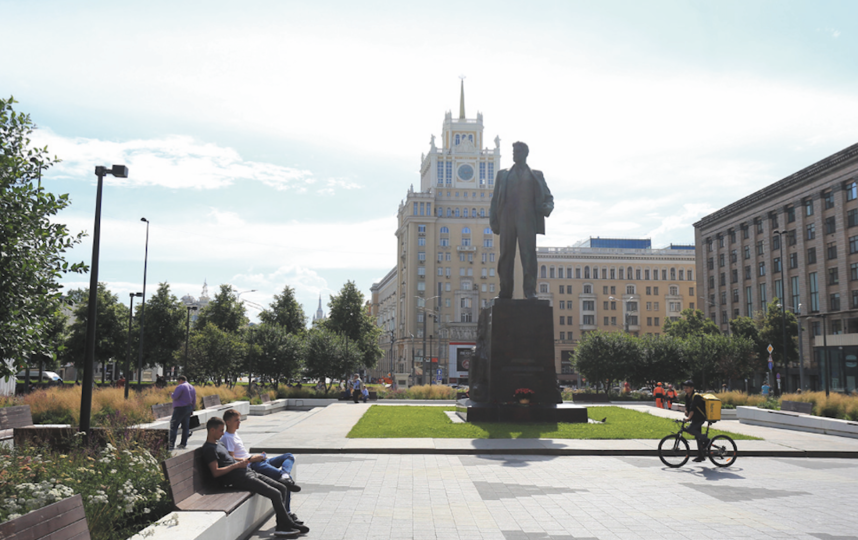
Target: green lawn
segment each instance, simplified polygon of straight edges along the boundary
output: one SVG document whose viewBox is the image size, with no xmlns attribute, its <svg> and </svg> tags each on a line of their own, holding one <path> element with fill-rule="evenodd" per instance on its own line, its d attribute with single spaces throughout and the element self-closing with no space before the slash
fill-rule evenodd
<svg viewBox="0 0 858 540">
<path fill-rule="evenodd" d="M 351 438 L 458 438 L 481 439 L 518 438 L 599 439 L 660 439 L 666 435 L 677 430 L 678 426 L 671 420 L 619 407 L 603 406 L 588 408 L 588 415 L 595 420 L 607 419 L 604 424 L 535 423 L 531 424 L 499 423 L 471 423 L 453 424 L 444 412 L 455 410 L 454 407 L 384 406 L 373 405 L 347 435 Z M 732 438 L 739 440 L 760 440 L 753 437 L 729 433 Z M 709 436 L 725 433 L 712 429 Z"/>
</svg>

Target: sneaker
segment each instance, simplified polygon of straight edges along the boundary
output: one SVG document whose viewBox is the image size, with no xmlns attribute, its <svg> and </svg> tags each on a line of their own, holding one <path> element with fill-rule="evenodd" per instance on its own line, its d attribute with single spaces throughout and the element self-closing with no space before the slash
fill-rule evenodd
<svg viewBox="0 0 858 540">
<path fill-rule="evenodd" d="M 176 447 L 177 449 L 183 450 L 187 448 L 187 445 L 185 444 L 181 444 Z"/>
<path fill-rule="evenodd" d="M 707 459 L 706 458 L 705 456 L 699 456 L 695 458 L 694 457 L 693 462 L 703 462 Z"/>
<path fill-rule="evenodd" d="M 283 474 L 280 479 L 280 482 L 284 484 L 290 492 L 301 492 L 301 487 L 296 484 L 290 475 L 286 474 Z"/>
<path fill-rule="evenodd" d="M 295 524 L 299 525 L 303 525 L 305 523 L 304 522 L 300 520 L 296 514 L 289 512 L 291 513 L 288 513 L 289 516 Z"/>
<path fill-rule="evenodd" d="M 290 538 L 298 538 L 301 533 L 299 531 L 292 529 L 276 529 L 273 534 L 277 537 Z"/>
</svg>

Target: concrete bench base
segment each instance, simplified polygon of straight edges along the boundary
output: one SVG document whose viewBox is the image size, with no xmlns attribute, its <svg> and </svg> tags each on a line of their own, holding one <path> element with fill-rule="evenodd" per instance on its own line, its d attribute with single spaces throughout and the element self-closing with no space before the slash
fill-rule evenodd
<svg viewBox="0 0 858 540">
<path fill-rule="evenodd" d="M 131 540 L 243 540 L 249 537 L 275 513 L 270 501 L 260 495 L 254 495 L 231 513 L 220 512 L 174 511 L 129 539 Z"/>
<path fill-rule="evenodd" d="M 222 417 L 224 411 L 228 409 L 236 409 L 244 420 L 250 413 L 250 401 L 236 401 L 213 408 L 194 411 L 193 415 L 199 419 L 199 427 L 193 429 L 190 431 L 196 431 L 201 429 L 205 429 L 206 422 L 212 417 Z M 170 419 L 163 419 L 147 424 L 143 424 L 136 427 L 155 429 L 165 429 L 169 430 L 170 426 Z"/>
<path fill-rule="evenodd" d="M 858 438 L 858 422 L 808 415 L 794 412 L 770 410 L 753 407 L 737 407 L 737 412 L 740 422 L 755 425 L 787 429 L 854 438 Z"/>
</svg>

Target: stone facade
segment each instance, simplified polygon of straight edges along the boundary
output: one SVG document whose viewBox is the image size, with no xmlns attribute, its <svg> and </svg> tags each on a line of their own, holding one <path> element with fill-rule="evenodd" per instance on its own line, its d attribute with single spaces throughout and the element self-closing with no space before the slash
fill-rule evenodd
<svg viewBox="0 0 858 540">
<path fill-rule="evenodd" d="M 700 253 L 697 263 L 698 290 L 702 293 L 701 307 L 723 332 L 729 332 L 729 321 L 739 316 L 754 316 L 776 297 L 790 309 L 801 313 L 800 320 L 804 328 L 802 354 L 806 370 L 805 387 L 821 388 L 817 359 L 825 341 L 830 348 L 833 379 L 831 388 L 853 390 L 858 375 L 858 216 L 858 147 L 857 143 L 727 206 L 695 223 L 695 241 Z M 797 364 L 789 368 L 787 390 L 798 388 L 800 371 Z"/>
</svg>

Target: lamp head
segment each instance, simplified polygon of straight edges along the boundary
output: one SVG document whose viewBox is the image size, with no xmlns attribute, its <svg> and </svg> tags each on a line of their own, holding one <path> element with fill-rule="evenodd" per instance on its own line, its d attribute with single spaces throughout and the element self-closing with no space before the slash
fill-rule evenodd
<svg viewBox="0 0 858 540">
<path fill-rule="evenodd" d="M 127 178 L 129 171 L 127 167 L 123 165 L 112 165 L 111 174 L 118 178 Z"/>
<path fill-rule="evenodd" d="M 145 217 L 141 217 L 140 221 L 143 222 L 149 223 L 149 222 Z"/>
</svg>

